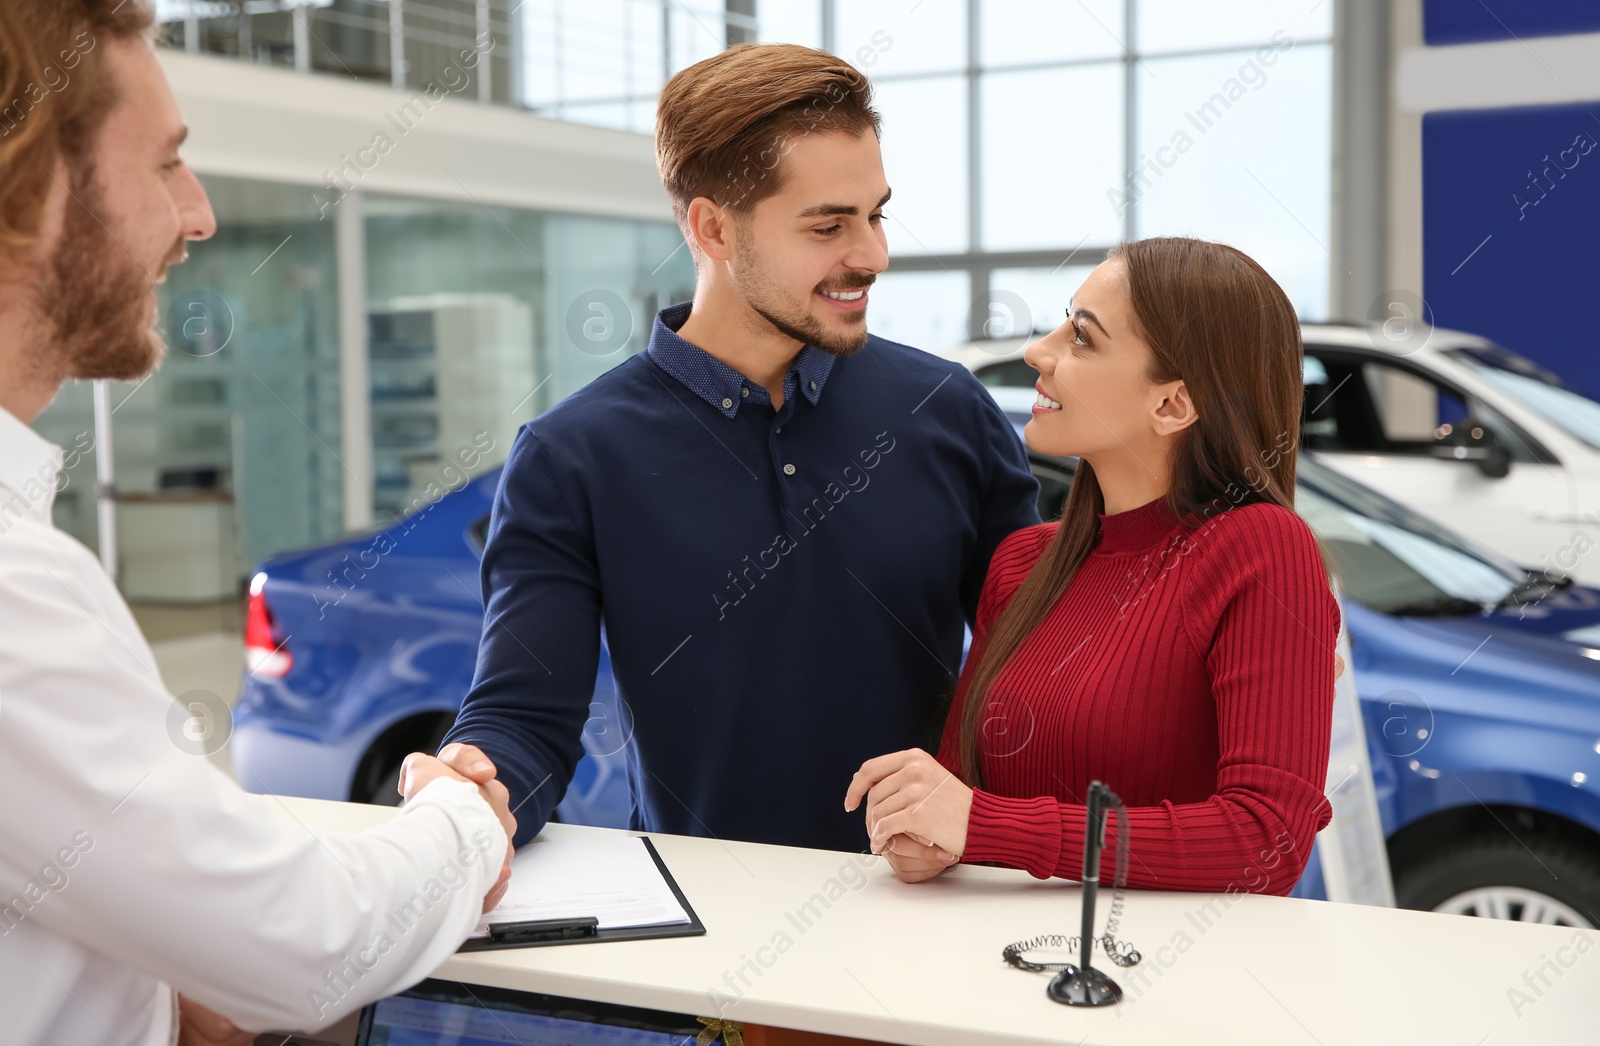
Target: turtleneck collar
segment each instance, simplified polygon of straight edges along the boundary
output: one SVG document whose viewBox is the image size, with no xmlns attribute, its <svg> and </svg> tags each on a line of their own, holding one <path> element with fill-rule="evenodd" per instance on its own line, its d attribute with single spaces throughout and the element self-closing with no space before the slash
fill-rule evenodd
<svg viewBox="0 0 1600 1046">
<path fill-rule="evenodd" d="M 1137 508 L 1111 515 L 1099 514 L 1100 535 L 1094 551 L 1104 553 L 1112 553 L 1138 551 L 1153 546 L 1172 531 L 1179 522 L 1163 495 Z"/>
</svg>

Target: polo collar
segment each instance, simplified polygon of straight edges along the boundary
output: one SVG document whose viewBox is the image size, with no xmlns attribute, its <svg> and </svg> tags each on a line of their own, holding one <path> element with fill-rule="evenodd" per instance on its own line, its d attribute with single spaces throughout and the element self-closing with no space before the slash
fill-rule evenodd
<svg viewBox="0 0 1600 1046">
<path fill-rule="evenodd" d="M 679 336 L 677 332 L 689 317 L 692 301 L 666 307 L 656 315 L 647 351 L 652 361 L 723 415 L 732 419 L 746 400 L 767 404 L 771 400 L 764 388 L 704 350 Z M 787 398 L 797 392 L 813 405 L 817 404 L 836 360 L 835 355 L 808 344 L 797 355 L 785 376 L 785 394 Z"/>
</svg>

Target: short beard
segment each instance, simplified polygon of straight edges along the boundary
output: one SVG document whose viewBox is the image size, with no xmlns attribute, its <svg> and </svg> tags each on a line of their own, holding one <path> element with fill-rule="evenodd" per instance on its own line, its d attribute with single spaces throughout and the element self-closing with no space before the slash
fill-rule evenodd
<svg viewBox="0 0 1600 1046">
<path fill-rule="evenodd" d="M 849 314 L 849 322 L 859 324 L 859 330 L 843 334 L 832 333 L 809 313 L 806 304 L 797 301 L 785 290 L 774 283 L 757 260 L 753 239 L 741 226 L 735 234 L 738 253 L 733 272 L 734 278 L 748 306 L 781 334 L 805 345 L 813 346 L 835 356 L 849 356 L 863 349 L 869 339 L 865 324 L 865 310 Z M 873 277 L 861 277 L 845 286 L 828 288 L 834 290 L 864 289 L 873 282 Z"/>
<path fill-rule="evenodd" d="M 144 377 L 160 363 L 166 350 L 163 338 L 151 323 L 147 271 L 100 221 L 106 207 L 91 163 L 76 168 L 59 242 L 33 283 L 44 330 L 38 366 L 56 380 L 75 379 L 135 380 Z M 163 269 L 183 253 L 181 240 L 163 263 Z"/>
</svg>

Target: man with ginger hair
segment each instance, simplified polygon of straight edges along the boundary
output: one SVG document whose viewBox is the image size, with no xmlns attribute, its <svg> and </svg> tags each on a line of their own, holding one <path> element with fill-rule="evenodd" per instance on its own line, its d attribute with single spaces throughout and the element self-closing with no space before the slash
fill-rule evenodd
<svg viewBox="0 0 1600 1046">
<path fill-rule="evenodd" d="M 504 781 L 519 815 L 518 842 L 538 832 L 559 800 L 581 755 L 603 626 L 636 753 L 634 828 L 853 851 L 868 843 L 860 818 L 841 807 L 852 773 L 867 757 L 928 743 L 954 689 L 963 643 L 992 550 L 1007 533 L 1037 522 L 1037 488 L 1014 430 L 981 385 L 959 365 L 867 334 L 868 297 L 888 261 L 883 221 L 889 197 L 868 81 L 839 57 L 795 45 L 738 45 L 676 74 L 659 96 L 656 139 L 659 170 L 698 269 L 695 297 L 656 316 L 649 346 L 521 429 L 495 495 L 482 569 L 486 614 L 474 683 L 440 757 L 470 777 Z M 897 852 L 946 865 L 953 857 L 899 839 Z"/>
<path fill-rule="evenodd" d="M 23 1046 L 151 1046 L 250 1043 L 256 1030 L 321 1028 L 425 977 L 455 950 L 503 888 L 508 833 L 514 829 L 503 786 L 472 784 L 432 757 L 412 756 L 406 767 L 411 803 L 396 819 L 371 832 L 311 834 L 271 799 L 246 793 L 206 758 L 177 746 L 193 723 L 163 687 L 158 667 L 126 604 L 91 552 L 51 525 L 63 454 L 28 427 L 67 379 L 138 379 L 158 365 L 164 347 L 153 329 L 156 286 L 193 241 L 211 237 L 216 225 L 203 188 L 179 155 L 186 127 L 149 41 L 153 14 L 142 0 L 3 0 L 0 11 L 0 416 L 0 868 L 0 1039 Z M 388 914 L 401 909 L 418 916 L 408 933 L 392 937 Z"/>
</svg>

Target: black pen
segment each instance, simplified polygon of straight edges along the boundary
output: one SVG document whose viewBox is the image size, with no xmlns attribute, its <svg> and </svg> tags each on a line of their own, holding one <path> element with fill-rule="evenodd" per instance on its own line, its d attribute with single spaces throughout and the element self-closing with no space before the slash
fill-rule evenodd
<svg viewBox="0 0 1600 1046">
<path fill-rule="evenodd" d="M 1097 780 L 1091 782 L 1088 793 L 1087 828 L 1083 854 L 1083 881 L 1082 924 L 1080 933 L 1081 969 L 1087 971 L 1091 967 L 1094 922 L 1102 851 L 1105 844 L 1106 814 L 1106 787 Z"/>
<path fill-rule="evenodd" d="M 590 916 L 570 919 L 550 919 L 490 924 L 490 940 L 497 944 L 521 944 L 584 939 L 597 936 L 598 918 Z"/>
</svg>

